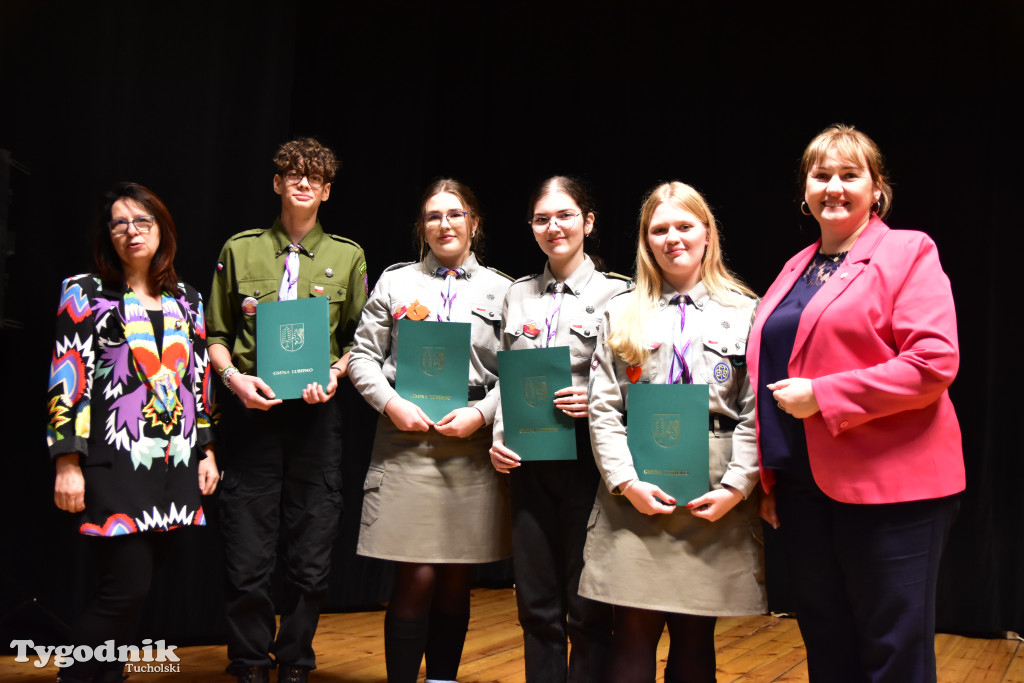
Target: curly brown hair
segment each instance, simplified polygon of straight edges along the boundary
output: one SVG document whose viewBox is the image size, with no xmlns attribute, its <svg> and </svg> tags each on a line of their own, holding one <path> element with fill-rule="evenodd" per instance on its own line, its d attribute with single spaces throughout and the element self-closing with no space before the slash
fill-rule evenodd
<svg viewBox="0 0 1024 683">
<path fill-rule="evenodd" d="M 281 145 L 275 155 L 273 160 L 278 175 L 283 175 L 289 170 L 293 169 L 301 173 L 318 173 L 323 175 L 326 183 L 332 183 L 340 164 L 333 151 L 311 136 L 292 140 Z"/>
</svg>

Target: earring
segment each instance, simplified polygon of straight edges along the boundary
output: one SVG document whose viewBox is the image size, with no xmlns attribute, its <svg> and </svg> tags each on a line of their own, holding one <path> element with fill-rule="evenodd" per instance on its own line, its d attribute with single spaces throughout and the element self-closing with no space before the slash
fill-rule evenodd
<svg viewBox="0 0 1024 683">
<path fill-rule="evenodd" d="M 873 213 L 877 213 L 880 209 L 880 201 L 875 201 L 871 208 Z"/>
<path fill-rule="evenodd" d="M 475 229 L 471 234 L 471 238 L 475 238 L 476 233 Z"/>
<path fill-rule="evenodd" d="M 806 201 L 802 201 L 800 207 L 801 213 L 808 216 L 812 215 L 809 209 L 809 207 Z"/>
</svg>

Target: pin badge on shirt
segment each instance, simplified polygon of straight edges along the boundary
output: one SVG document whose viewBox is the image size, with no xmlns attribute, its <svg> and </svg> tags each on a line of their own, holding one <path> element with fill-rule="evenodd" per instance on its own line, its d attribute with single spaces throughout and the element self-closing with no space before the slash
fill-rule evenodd
<svg viewBox="0 0 1024 683">
<path fill-rule="evenodd" d="M 593 314 L 595 310 L 594 306 L 587 306 L 586 308 L 586 312 L 589 314 Z"/>
<path fill-rule="evenodd" d="M 416 299 L 408 308 L 406 314 L 407 318 L 414 321 L 423 320 L 428 316 L 430 312 L 428 308 L 422 304 Z"/>
<path fill-rule="evenodd" d="M 258 303 L 257 299 L 251 296 L 246 296 L 241 303 L 241 308 L 244 314 L 248 316 L 252 316 L 255 315 Z"/>
<path fill-rule="evenodd" d="M 324 272 L 326 277 L 331 278 L 334 276 L 334 272 L 332 268 L 326 268 Z"/>
<path fill-rule="evenodd" d="M 540 329 L 536 323 L 531 321 L 523 324 L 523 334 L 532 339 L 537 337 L 540 333 Z"/>
</svg>

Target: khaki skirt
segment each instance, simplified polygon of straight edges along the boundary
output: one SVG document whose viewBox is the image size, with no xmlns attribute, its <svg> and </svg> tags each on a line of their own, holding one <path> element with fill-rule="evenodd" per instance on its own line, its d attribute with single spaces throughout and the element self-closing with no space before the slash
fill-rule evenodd
<svg viewBox="0 0 1024 683">
<path fill-rule="evenodd" d="M 492 467 L 488 452 L 492 442 L 490 426 L 482 428 L 466 439 L 442 436 L 433 429 L 427 432 L 404 432 L 396 428 L 388 417 L 382 415 L 378 420 L 371 461 L 365 481 L 360 533 L 357 550 L 360 555 L 398 561 L 424 563 L 482 563 L 508 558 L 512 553 L 507 480 Z"/>
<path fill-rule="evenodd" d="M 721 519 L 711 522 L 695 517 L 682 507 L 668 515 L 645 515 L 636 510 L 626 497 L 612 494 L 602 484 L 589 521 L 579 595 L 612 604 L 658 611 L 706 616 L 734 616 L 763 613 L 766 609 L 763 556 L 763 540 L 756 495 L 742 501 Z"/>
</svg>

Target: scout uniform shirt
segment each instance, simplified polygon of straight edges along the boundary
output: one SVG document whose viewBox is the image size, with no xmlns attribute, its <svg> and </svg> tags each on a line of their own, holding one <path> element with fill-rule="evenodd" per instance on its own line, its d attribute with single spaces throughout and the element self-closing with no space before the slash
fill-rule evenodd
<svg viewBox="0 0 1024 683">
<path fill-rule="evenodd" d="M 758 461 L 754 430 L 754 399 L 745 365 L 745 349 L 756 301 L 738 294 L 728 302 L 710 294 L 702 281 L 687 293 L 689 301 L 686 305 L 687 333 L 691 338 L 687 360 L 694 383 L 709 384 L 709 410 L 712 415 L 722 415 L 738 423 L 733 433 L 731 460 L 717 463 L 712 457 L 710 476 L 714 488 L 729 485 L 748 497 L 758 480 Z M 641 366 L 628 366 L 605 342 L 599 345 L 593 361 L 590 396 L 590 425 L 595 457 L 610 492 L 637 477 L 627 445 L 625 417 L 627 412 L 628 386 L 633 383 L 666 383 L 673 355 L 672 330 L 680 324 L 676 306 L 669 304 L 677 292 L 666 284 L 647 324 L 647 337 L 653 350 Z M 635 291 L 613 298 L 605 314 L 604 339 L 613 330 L 630 297 L 641 295 Z"/>
<path fill-rule="evenodd" d="M 503 326 L 501 349 L 509 350 L 563 346 L 569 346 L 573 387 L 586 387 L 589 378 L 591 361 L 601 333 L 604 313 L 610 299 L 630 287 L 629 279 L 621 275 L 598 272 L 590 256 L 585 256 L 583 263 L 564 281 L 564 290 L 559 299 L 555 334 L 548 343 L 549 331 L 545 324 L 550 315 L 551 302 L 556 281 L 547 263 L 542 274 L 521 278 L 514 283 L 505 298 L 502 314 Z M 504 439 L 503 424 L 499 405 L 494 427 L 494 441 Z"/>
<path fill-rule="evenodd" d="M 501 304 L 510 285 L 511 278 L 480 265 L 471 252 L 460 268 L 465 272 L 458 277 L 447 309 L 442 294 L 448 284 L 438 270 L 442 265 L 431 252 L 422 261 L 392 265 L 382 273 L 365 308 L 357 333 L 349 368 L 350 376 L 358 391 L 375 410 L 382 413 L 388 402 L 398 394 L 394 388 L 397 367 L 398 321 L 402 318 L 437 320 L 438 315 L 455 322 L 471 322 L 469 385 L 492 388 L 497 380 L 497 353 L 500 343 Z M 498 392 L 491 391 L 475 405 L 488 425 L 493 421 L 498 402 Z"/>
<path fill-rule="evenodd" d="M 277 300 L 290 240 L 279 217 L 271 228 L 249 230 L 236 234 L 227 241 L 218 259 L 207 315 L 208 344 L 221 344 L 231 350 L 232 361 L 241 372 L 252 374 L 256 369 L 256 311 L 260 303 Z M 363 250 L 354 241 L 324 232 L 318 221 L 300 243 L 297 298 L 326 297 L 329 303 L 330 344 L 331 364 L 352 347 L 352 340 L 366 297 L 366 264 Z"/>
</svg>

